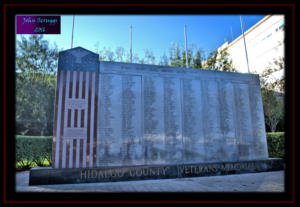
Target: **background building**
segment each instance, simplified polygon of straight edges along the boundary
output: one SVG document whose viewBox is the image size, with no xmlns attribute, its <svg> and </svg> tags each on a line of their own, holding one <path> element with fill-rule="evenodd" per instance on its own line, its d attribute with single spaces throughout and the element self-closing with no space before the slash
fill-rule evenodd
<svg viewBox="0 0 300 207">
<path fill-rule="evenodd" d="M 261 74 L 274 60 L 284 56 L 284 15 L 268 15 L 248 30 L 244 32 L 247 49 L 250 72 L 253 73 Z M 226 42 L 217 50 L 228 48 L 228 52 L 232 61 L 234 66 L 238 72 L 248 73 L 248 69 L 247 65 L 245 49 L 244 45 L 243 34 L 230 43 Z M 281 72 L 277 72 L 276 76 L 280 76 L 283 75 L 283 71 L 279 71 Z"/>
</svg>

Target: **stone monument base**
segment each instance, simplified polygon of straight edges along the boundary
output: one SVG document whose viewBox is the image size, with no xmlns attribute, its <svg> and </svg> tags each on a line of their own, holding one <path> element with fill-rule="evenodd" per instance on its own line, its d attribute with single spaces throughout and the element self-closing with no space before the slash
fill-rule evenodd
<svg viewBox="0 0 300 207">
<path fill-rule="evenodd" d="M 272 158 L 265 160 L 242 161 L 236 162 L 227 162 L 205 163 L 192 163 L 160 165 L 126 166 L 87 168 L 56 169 L 49 167 L 37 167 L 30 170 L 30 176 L 29 185 L 65 184 L 84 183 L 105 182 L 122 181 L 137 180 L 154 179 L 177 178 L 192 177 L 205 176 L 222 175 L 246 173 L 251 173 L 269 171 L 284 170 L 284 163 L 283 159 L 277 158 Z"/>
</svg>

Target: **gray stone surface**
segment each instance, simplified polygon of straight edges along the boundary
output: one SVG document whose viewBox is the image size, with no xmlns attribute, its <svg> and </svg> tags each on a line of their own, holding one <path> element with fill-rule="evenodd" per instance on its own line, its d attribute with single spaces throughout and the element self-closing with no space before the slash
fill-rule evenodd
<svg viewBox="0 0 300 207">
<path fill-rule="evenodd" d="M 174 164 L 190 162 L 215 162 L 255 160 L 268 158 L 261 94 L 258 75 L 188 69 L 136 64 L 132 64 L 109 62 L 100 62 L 100 76 L 103 80 L 109 77 L 109 87 L 105 90 L 99 92 L 99 106 L 100 110 L 98 115 L 102 121 L 110 118 L 110 126 L 103 126 L 106 121 L 98 122 L 99 133 L 97 150 L 104 152 L 97 154 L 99 160 L 104 160 L 96 166 L 102 166 L 154 164 Z M 112 143 L 108 148 L 120 148 L 113 151 L 109 150 L 104 154 L 105 145 L 102 140 L 117 140 L 123 144 L 116 145 Z M 134 91 L 129 88 L 124 90 L 124 82 L 131 87 L 136 87 Z M 101 88 L 106 88 L 107 80 L 99 83 Z M 129 135 L 139 143 L 127 140 Z M 111 133 L 103 133 L 107 128 L 111 129 Z M 136 81 L 127 82 L 129 76 Z M 106 162 L 112 158 L 117 161 Z M 108 105 L 104 100 L 111 100 Z M 137 123 L 133 128 L 132 123 Z M 134 155 L 137 159 L 133 160 Z"/>
<path fill-rule="evenodd" d="M 279 171 L 255 173 L 233 175 L 185 178 L 154 180 L 128 181 L 105 183 L 95 183 L 73 184 L 48 185 L 29 186 L 29 172 L 16 172 L 16 191 L 19 192 L 284 192 L 284 171 Z"/>
<path fill-rule="evenodd" d="M 71 183 L 111 182 L 114 181 L 157 179 L 184 177 L 207 176 L 224 175 L 231 174 L 263 172 L 264 171 L 275 171 L 284 169 L 284 164 L 283 159 L 277 159 L 273 158 L 268 160 L 246 161 L 240 162 L 198 163 L 163 165 L 137 165 L 117 167 L 80 168 L 66 169 L 57 169 L 49 167 L 37 167 L 30 170 L 30 185 L 64 184 Z"/>
<path fill-rule="evenodd" d="M 79 47 L 60 52 L 59 57 L 55 112 L 55 118 L 53 150 L 53 167 L 58 168 L 86 168 L 141 165 L 197 163 L 267 160 L 268 154 L 261 94 L 258 75 L 170 67 L 98 61 L 98 55 L 82 48 Z"/>
<path fill-rule="evenodd" d="M 99 63 L 98 58 L 99 60 L 99 55 L 83 48 L 81 47 L 77 47 L 67 50 L 63 51 L 59 53 L 59 61 L 58 66 L 59 70 L 81 71 L 96 72 L 98 72 L 98 67 Z"/>
</svg>

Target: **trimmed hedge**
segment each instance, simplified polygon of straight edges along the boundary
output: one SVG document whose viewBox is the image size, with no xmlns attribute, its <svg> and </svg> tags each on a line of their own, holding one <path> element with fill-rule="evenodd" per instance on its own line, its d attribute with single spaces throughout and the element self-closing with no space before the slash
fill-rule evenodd
<svg viewBox="0 0 300 207">
<path fill-rule="evenodd" d="M 52 160 L 52 136 L 26 136 L 16 135 L 16 163 L 20 169 L 29 169 L 34 166 L 43 166 L 46 160 L 51 166 Z M 267 138 L 269 157 L 283 158 L 285 149 L 284 148 L 284 132 L 275 132 L 271 133 L 267 133 Z"/>
<path fill-rule="evenodd" d="M 275 158 L 283 158 L 285 154 L 285 148 L 284 144 L 285 136 L 284 132 L 269 132 L 271 133 L 266 133 L 267 135 L 267 139 L 268 147 L 269 157 Z"/>
<path fill-rule="evenodd" d="M 52 156 L 52 136 L 26 136 L 16 135 L 16 164 L 17 168 L 25 169 L 29 169 L 34 166 L 44 166 L 45 161 L 47 161 L 51 166 Z"/>
</svg>

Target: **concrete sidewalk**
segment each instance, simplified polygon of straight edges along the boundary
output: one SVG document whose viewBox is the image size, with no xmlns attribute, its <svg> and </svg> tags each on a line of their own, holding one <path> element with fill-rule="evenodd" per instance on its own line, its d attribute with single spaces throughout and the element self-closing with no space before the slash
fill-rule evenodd
<svg viewBox="0 0 300 207">
<path fill-rule="evenodd" d="M 45 185 L 29 186 L 29 171 L 16 172 L 16 191 L 19 192 L 284 192 L 284 171 L 279 171 L 256 173 L 240 174 L 232 175 L 216 176 L 202 177 L 184 178 L 170 179 L 150 180 L 128 181 L 104 183 L 69 184 L 49 185 Z"/>
</svg>

